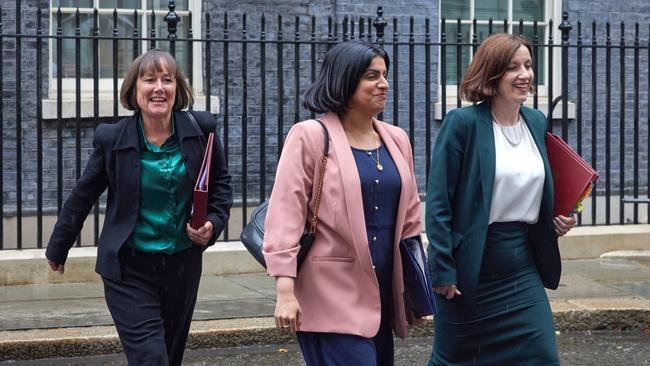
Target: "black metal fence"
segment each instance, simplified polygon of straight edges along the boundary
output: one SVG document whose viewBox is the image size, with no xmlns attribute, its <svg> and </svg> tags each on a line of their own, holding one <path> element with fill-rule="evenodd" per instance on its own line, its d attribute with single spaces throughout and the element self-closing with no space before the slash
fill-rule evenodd
<svg viewBox="0 0 650 366">
<path fill-rule="evenodd" d="M 276 163 L 287 131 L 294 122 L 313 116 L 300 106 L 300 94 L 315 77 L 323 55 L 332 44 L 352 38 L 378 43 L 387 50 L 391 59 L 390 81 L 392 97 L 381 118 L 405 129 L 413 144 L 418 185 L 423 195 L 434 139 L 448 109 L 463 105 L 456 93 L 464 68 L 483 38 L 495 31 L 509 31 L 524 34 L 531 39 L 535 67 L 537 93 L 532 98 L 532 107 L 545 109 L 552 127 L 602 174 L 580 220 L 583 225 L 647 222 L 650 209 L 646 203 L 650 189 L 649 97 L 650 49 L 647 38 L 641 39 L 640 25 L 636 23 L 629 39 L 623 23 L 613 33 L 611 23 L 572 26 L 566 13 L 558 27 L 562 37 L 556 42 L 554 23 L 487 21 L 482 34 L 476 20 L 469 22 L 427 18 L 417 24 L 414 17 L 385 19 L 380 6 L 375 17 L 324 19 L 279 16 L 272 20 L 260 15 L 252 23 L 246 15 L 204 14 L 202 35 L 195 35 L 190 24 L 187 38 L 176 36 L 176 20 L 173 7 L 167 16 L 168 34 L 155 34 L 155 15 L 151 13 L 151 33 L 139 35 L 137 25 L 132 35 L 119 34 L 117 10 L 113 14 L 113 34 L 99 34 L 98 11 L 94 10 L 92 35 L 81 35 L 78 12 L 74 34 L 63 34 L 60 10 L 56 13 L 58 28 L 48 33 L 50 9 L 37 9 L 35 29 L 24 29 L 18 11 L 15 32 L 4 30 L 0 19 L 0 87 L 0 133 L 1 197 L 0 249 L 43 247 L 51 227 L 44 219 L 56 217 L 73 182 L 79 178 L 90 148 L 92 132 L 99 122 L 113 122 L 120 118 L 118 56 L 123 54 L 138 55 L 143 48 L 162 47 L 175 54 L 177 46 L 184 43 L 188 80 L 202 80 L 206 111 L 213 109 L 211 96 L 218 96 L 219 106 L 216 114 L 235 186 L 236 204 L 231 225 L 222 240 L 235 240 L 251 209 L 270 193 Z M 112 113 L 100 114 L 102 98 L 99 58 L 100 43 L 109 42 L 114 64 L 110 78 Z M 74 115 L 66 118 L 63 88 L 64 73 L 74 73 Z M 103 204 L 102 198 L 85 224 L 93 226 L 93 239 L 76 245 L 93 245 L 97 242 Z M 92 80 L 82 78 L 81 44 L 89 44 L 92 49 Z M 74 41 L 75 63 L 64 72 L 63 44 Z M 43 116 L 43 100 L 54 100 L 56 116 Z M 83 116 L 82 99 L 92 99 L 92 116 Z M 82 82 L 93 82 L 91 95 L 82 93 Z M 199 54 L 204 66 L 200 71 L 191 67 Z M 57 67 L 43 67 L 51 56 Z M 136 25 L 141 14 L 134 10 L 133 21 Z M 29 57 L 36 57 L 32 67 L 27 67 Z"/>
</svg>

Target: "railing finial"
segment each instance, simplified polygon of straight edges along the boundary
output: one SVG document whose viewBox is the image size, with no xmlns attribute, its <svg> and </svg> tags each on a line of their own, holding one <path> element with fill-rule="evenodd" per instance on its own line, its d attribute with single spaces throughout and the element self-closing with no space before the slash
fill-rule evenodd
<svg viewBox="0 0 650 366">
<path fill-rule="evenodd" d="M 569 33 L 572 29 L 573 28 L 569 21 L 568 20 L 568 12 L 564 11 L 562 15 L 562 21 L 558 28 L 559 28 L 562 33 L 562 43 L 568 43 L 569 39 Z"/>
<path fill-rule="evenodd" d="M 378 5 L 377 13 L 377 17 L 373 21 L 373 26 L 376 30 L 376 41 L 382 48 L 384 43 L 384 29 L 387 25 L 387 22 L 383 16 L 383 7 Z"/>
<path fill-rule="evenodd" d="M 167 39 L 177 39 L 176 31 L 177 33 L 177 23 L 181 22 L 180 18 L 175 11 L 176 4 L 174 0 L 170 0 L 168 5 L 169 11 L 163 19 L 167 23 L 168 27 L 168 34 Z"/>
</svg>

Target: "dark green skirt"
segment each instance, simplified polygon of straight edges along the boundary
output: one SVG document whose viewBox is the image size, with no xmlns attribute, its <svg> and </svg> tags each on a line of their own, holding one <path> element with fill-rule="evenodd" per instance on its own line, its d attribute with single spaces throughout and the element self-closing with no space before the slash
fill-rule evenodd
<svg viewBox="0 0 650 366">
<path fill-rule="evenodd" d="M 473 304 L 467 305 L 436 295 L 439 308 L 439 313 L 435 320 L 434 348 L 429 365 L 559 365 L 553 321 L 550 305 L 529 249 L 528 240 L 528 225 L 520 222 L 494 223 L 489 226 L 484 256 L 475 300 Z"/>
</svg>

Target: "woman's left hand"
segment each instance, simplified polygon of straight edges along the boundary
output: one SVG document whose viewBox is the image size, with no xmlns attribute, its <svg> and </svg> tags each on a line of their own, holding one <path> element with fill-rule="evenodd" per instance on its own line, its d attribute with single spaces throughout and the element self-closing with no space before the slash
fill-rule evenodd
<svg viewBox="0 0 650 366">
<path fill-rule="evenodd" d="M 214 233 L 214 229 L 213 225 L 211 221 L 206 221 L 203 226 L 202 226 L 197 229 L 192 228 L 188 222 L 186 228 L 187 235 L 194 244 L 204 246 L 208 244 Z"/>
<path fill-rule="evenodd" d="M 553 219 L 554 228 L 556 233 L 558 237 L 564 236 L 567 233 L 574 227 L 576 226 L 577 221 L 574 215 L 568 217 L 559 215 Z"/>
</svg>

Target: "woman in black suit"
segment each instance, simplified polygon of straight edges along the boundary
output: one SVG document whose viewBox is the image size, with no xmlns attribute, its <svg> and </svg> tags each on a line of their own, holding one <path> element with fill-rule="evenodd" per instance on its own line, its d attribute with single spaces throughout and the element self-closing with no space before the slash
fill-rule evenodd
<svg viewBox="0 0 650 366">
<path fill-rule="evenodd" d="M 209 113 L 181 112 L 193 103 L 193 92 L 172 56 L 160 50 L 151 50 L 135 59 L 126 73 L 120 94 L 120 101 L 125 108 L 135 111 L 134 115 L 113 124 L 101 124 L 95 131 L 92 153 L 83 174 L 65 202 L 47 247 L 46 256 L 51 269 L 63 274 L 66 258 L 92 206 L 104 190 L 108 189 L 104 226 L 99 239 L 96 270 L 102 277 L 106 301 L 130 365 L 180 365 L 196 300 L 201 271 L 202 252 L 215 241 L 228 221 L 232 199 L 231 178 L 227 170 L 223 149 L 218 138 L 214 138 L 206 220 L 197 230 L 189 226 L 194 188 L 201 165 L 209 132 L 216 132 L 216 123 Z"/>
</svg>

